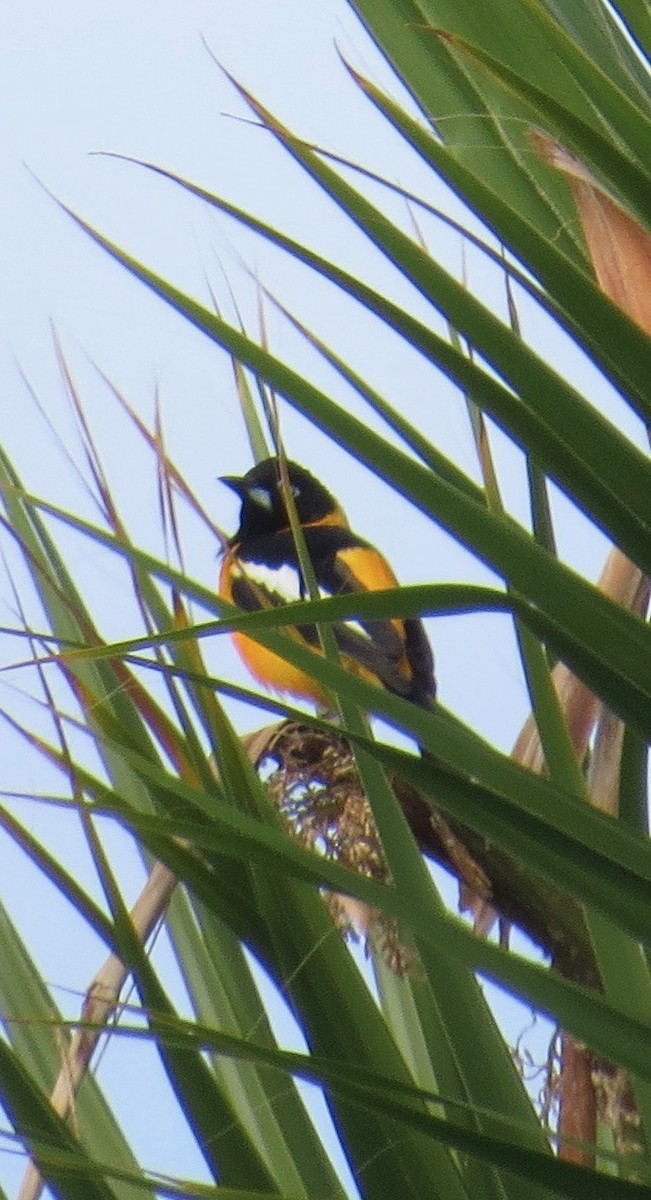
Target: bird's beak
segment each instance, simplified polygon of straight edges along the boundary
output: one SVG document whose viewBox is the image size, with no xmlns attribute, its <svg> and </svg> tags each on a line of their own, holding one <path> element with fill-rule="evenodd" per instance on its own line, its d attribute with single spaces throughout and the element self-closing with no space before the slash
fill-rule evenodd
<svg viewBox="0 0 651 1200">
<path fill-rule="evenodd" d="M 233 491 L 242 499 L 245 491 L 243 479 L 240 477 L 225 475 L 227 476 L 218 477 L 219 481 L 223 483 Z"/>
</svg>

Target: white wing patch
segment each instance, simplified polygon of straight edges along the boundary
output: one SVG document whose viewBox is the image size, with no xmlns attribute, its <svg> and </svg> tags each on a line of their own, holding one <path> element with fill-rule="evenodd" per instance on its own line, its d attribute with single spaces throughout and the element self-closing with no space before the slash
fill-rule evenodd
<svg viewBox="0 0 651 1200">
<path fill-rule="evenodd" d="M 271 595 L 275 595 L 287 602 L 296 601 L 302 599 L 299 572 L 287 563 L 278 568 L 271 567 L 265 564 L 248 561 L 244 564 L 238 563 L 233 573 L 239 577 L 247 579 Z"/>
<path fill-rule="evenodd" d="M 287 603 L 308 598 L 301 590 L 301 578 L 297 569 L 286 563 L 277 568 L 247 560 L 244 565 L 241 561 L 233 566 L 233 576 L 246 579 L 267 593 L 270 597 L 277 596 Z M 361 624 L 353 619 L 340 622 L 343 626 L 368 641 L 372 640 L 371 636 Z M 333 593 L 320 586 L 319 591 L 320 598 L 330 598 Z"/>
</svg>

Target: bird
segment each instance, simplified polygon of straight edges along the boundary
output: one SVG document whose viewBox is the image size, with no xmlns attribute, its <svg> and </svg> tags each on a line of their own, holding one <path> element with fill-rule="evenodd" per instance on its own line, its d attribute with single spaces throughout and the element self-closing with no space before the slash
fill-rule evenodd
<svg viewBox="0 0 651 1200">
<path fill-rule="evenodd" d="M 250 613 L 307 598 L 310 593 L 302 573 L 282 487 L 279 459 L 273 456 L 260 462 L 242 476 L 225 475 L 219 479 L 241 499 L 239 527 L 228 541 L 219 577 L 219 593 L 223 599 Z M 299 464 L 287 460 L 287 478 L 320 596 L 352 595 L 397 587 L 397 579 L 388 561 L 374 545 L 351 530 L 342 507 L 321 481 Z M 335 622 L 332 627 L 342 666 L 355 674 L 426 709 L 432 709 L 436 695 L 433 652 L 420 618 L 372 619 L 357 617 Z M 315 678 L 245 634 L 235 631 L 232 635 L 236 649 L 252 677 L 268 690 L 311 702 L 319 709 L 331 709 L 327 695 Z M 303 623 L 286 629 L 290 635 L 322 654 L 317 626 Z"/>
</svg>

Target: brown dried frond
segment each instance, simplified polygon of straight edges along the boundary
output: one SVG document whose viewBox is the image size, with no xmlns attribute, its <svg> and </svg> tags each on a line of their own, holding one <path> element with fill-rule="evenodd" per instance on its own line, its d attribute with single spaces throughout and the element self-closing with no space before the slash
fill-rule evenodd
<svg viewBox="0 0 651 1200">
<path fill-rule="evenodd" d="M 616 1152 L 627 1156 L 644 1153 L 644 1137 L 641 1130 L 641 1118 L 632 1089 L 630 1074 L 627 1070 L 609 1063 L 598 1063 L 592 1071 L 592 1082 L 594 1086 L 599 1120 L 611 1131 Z"/>
</svg>

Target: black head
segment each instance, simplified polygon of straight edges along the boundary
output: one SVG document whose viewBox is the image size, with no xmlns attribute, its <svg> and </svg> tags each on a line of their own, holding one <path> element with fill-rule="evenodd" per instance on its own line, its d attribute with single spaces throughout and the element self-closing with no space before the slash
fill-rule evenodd
<svg viewBox="0 0 651 1200">
<path fill-rule="evenodd" d="M 274 533 L 289 528 L 290 523 L 281 489 L 278 459 L 274 457 L 260 462 L 242 477 L 224 476 L 220 480 L 235 491 L 242 501 L 239 529 L 231 540 L 232 544 L 241 543 L 243 539 Z M 345 524 L 345 519 L 333 497 L 315 477 L 296 463 L 287 462 L 288 475 L 299 520 L 302 525 L 317 522 L 329 517 L 337 524 Z"/>
</svg>

